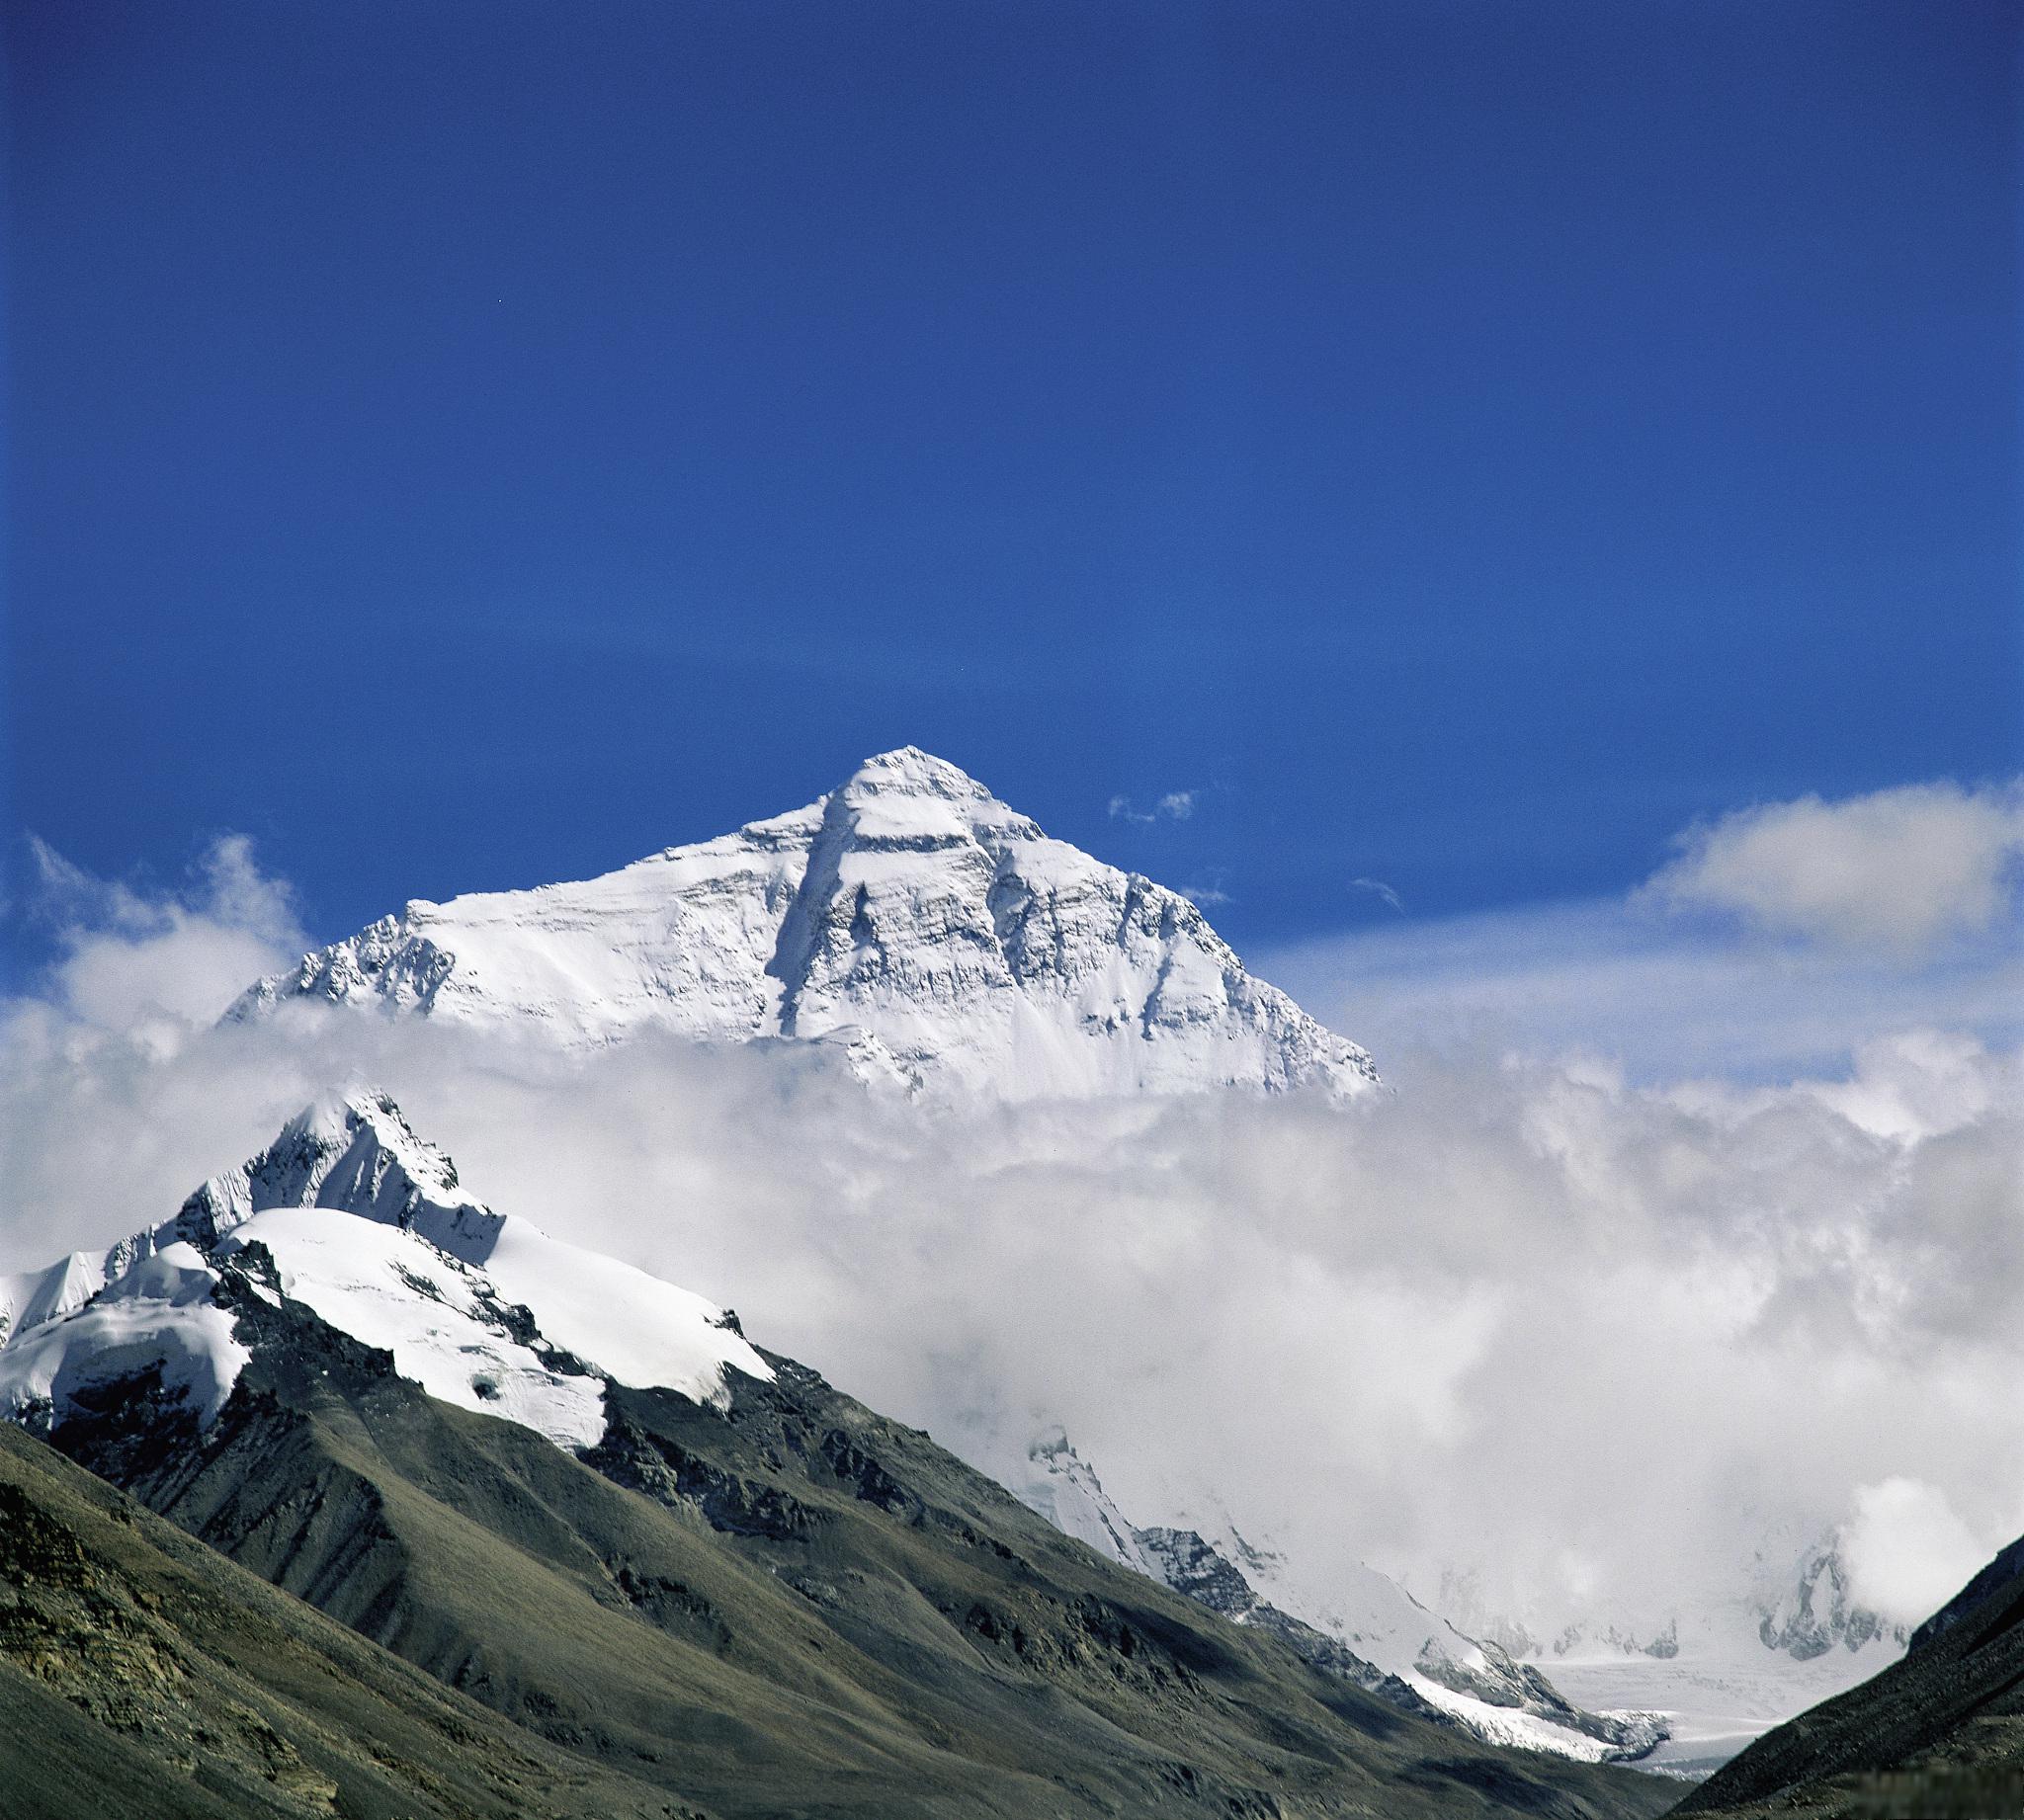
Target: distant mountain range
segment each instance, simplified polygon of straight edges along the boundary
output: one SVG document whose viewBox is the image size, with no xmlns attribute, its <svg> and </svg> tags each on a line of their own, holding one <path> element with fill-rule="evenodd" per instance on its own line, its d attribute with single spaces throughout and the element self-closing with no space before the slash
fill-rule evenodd
<svg viewBox="0 0 2024 1820">
<path fill-rule="evenodd" d="M 597 879 L 409 905 L 249 989 L 226 1015 L 247 1020 L 304 1004 L 368 1007 L 530 1034 L 569 1046 L 597 1045 L 655 1031 L 702 1041 L 806 1040 L 834 1047 L 865 1080 L 937 1095 L 985 1094 L 1020 1099 L 1238 1087 L 1361 1093 L 1378 1079 L 1371 1057 L 1248 972 L 1187 897 L 1054 840 L 953 765 L 910 747 L 875 756 L 816 803 L 698 845 L 670 849 Z"/>
<path fill-rule="evenodd" d="M 26 1434 L 0 1447 L 0 1552 L 18 1594 L 0 1613 L 0 1766 L 42 1815 L 427 1813 L 760 1815 L 1455 1814 L 1648 1815 L 1667 1804 L 1666 1786 L 1627 1771 L 1494 1747 L 1350 1653 L 1192 1596 L 1082 1545 L 917 1433 L 866 1411 L 802 1366 L 751 1345 L 733 1318 L 692 1295 L 485 1209 L 382 1095 L 361 1094 L 305 1111 L 260 1155 L 203 1185 L 172 1217 L 112 1248 L 10 1281 L 0 1403 Z M 53 1459 L 37 1436 L 229 1558 L 213 1567 Z M 282 1604 L 229 1562 L 285 1589 L 442 1685 L 418 1695 L 409 1668 Z M 73 1774 L 28 1759 L 36 1728 L 78 1757 Z"/>
</svg>

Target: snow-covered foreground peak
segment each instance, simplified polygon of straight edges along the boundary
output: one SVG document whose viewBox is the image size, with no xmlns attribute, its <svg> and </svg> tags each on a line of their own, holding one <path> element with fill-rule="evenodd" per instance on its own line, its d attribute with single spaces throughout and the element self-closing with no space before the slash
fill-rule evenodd
<svg viewBox="0 0 2024 1820">
<path fill-rule="evenodd" d="M 46 1270 L 0 1282 L 9 1322 L 0 1335 L 0 1413 L 55 1427 L 92 1403 L 92 1388 L 158 1367 L 163 1395 L 180 1402 L 201 1427 L 212 1421 L 251 1355 L 234 1337 L 233 1296 L 297 1301 L 340 1332 L 392 1354 L 395 1369 L 441 1399 L 528 1425 L 567 1448 L 594 1446 L 604 1430 L 604 1381 L 670 1387 L 697 1402 L 720 1401 L 728 1368 L 765 1380 L 774 1373 L 721 1309 L 618 1261 L 552 1239 L 528 1220 L 494 1214 L 461 1186 L 453 1163 L 415 1134 L 390 1099 L 369 1091 L 321 1102 L 293 1118 L 267 1150 L 196 1190 L 173 1219 L 123 1240 L 103 1254 L 76 1253 Z"/>
<path fill-rule="evenodd" d="M 1015 1100 L 1237 1086 L 1273 1091 L 1309 1084 L 1353 1094 L 1377 1080 L 1370 1057 L 1252 975 L 1187 897 L 1054 840 L 955 766 L 910 747 L 870 758 L 842 786 L 806 807 L 697 845 L 673 848 L 594 880 L 420 902 L 248 989 L 226 1016 L 245 1020 L 296 1002 L 372 1007 L 540 1034 L 567 1046 L 599 1045 L 652 1030 L 710 1042 L 791 1037 L 834 1044 L 861 1077 L 938 1094 L 984 1092 Z"/>
<path fill-rule="evenodd" d="M 238 1167 L 211 1178 L 186 1200 L 176 1219 L 180 1230 L 222 1235 L 255 1213 L 274 1208 L 315 1206 L 412 1230 L 431 1243 L 475 1263 L 493 1248 L 504 1222 L 463 1188 L 453 1161 L 415 1133 L 396 1104 L 382 1092 L 360 1090 L 321 1097 L 291 1119 L 269 1146 Z"/>
<path fill-rule="evenodd" d="M 1353 1663 L 1371 1689 L 1442 1713 L 1490 1742 L 1592 1761 L 1642 1759 L 1665 1736 L 1664 1728 L 1646 1711 L 1585 1712 L 1567 1700 L 1540 1671 L 1515 1661 L 1499 1647 L 1468 1637 L 1382 1573 L 1363 1566 L 1321 1598 L 1296 1585 L 1281 1555 L 1248 1542 L 1224 1517 L 1192 1520 L 1198 1527 L 1135 1527 L 1108 1496 L 1097 1475 L 1056 1426 L 1031 1444 L 1024 1472 L 1010 1475 L 1010 1488 L 1039 1515 L 1115 1561 L 1163 1583 L 1238 1623 L 1271 1630 L 1306 1657 L 1325 1656 L 1338 1673 Z"/>
</svg>

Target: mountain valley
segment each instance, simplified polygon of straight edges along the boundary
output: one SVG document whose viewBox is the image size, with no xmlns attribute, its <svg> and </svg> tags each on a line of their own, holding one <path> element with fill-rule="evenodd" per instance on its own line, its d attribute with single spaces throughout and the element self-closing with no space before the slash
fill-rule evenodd
<svg viewBox="0 0 2024 1820">
<path fill-rule="evenodd" d="M 1156 1812 L 1392 1813 L 1651 1814 L 1671 1799 L 1665 1784 L 1627 1771 L 1494 1748 L 1439 1713 L 1370 1692 L 1368 1667 L 1302 1652 L 1090 1551 L 915 1432 L 875 1416 L 794 1362 L 753 1349 L 728 1318 L 688 1297 L 672 1304 L 689 1323 L 673 1356 L 642 1357 L 631 1322 L 609 1322 L 614 1365 L 592 1364 L 605 1333 L 571 1325 L 586 1272 L 611 1307 L 613 1279 L 552 1240 L 524 1278 L 509 1265 L 536 1238 L 483 1209 L 381 1096 L 357 1095 L 306 1113 L 250 1164 L 206 1183 L 171 1219 L 117 1248 L 110 1282 L 68 1312 L 50 1312 L 49 1284 L 82 1281 L 105 1262 L 69 1260 L 21 1287 L 0 1365 L 0 1394 L 19 1423 L 252 1573 L 296 1596 L 592 1772 L 703 1815 Z"/>
</svg>

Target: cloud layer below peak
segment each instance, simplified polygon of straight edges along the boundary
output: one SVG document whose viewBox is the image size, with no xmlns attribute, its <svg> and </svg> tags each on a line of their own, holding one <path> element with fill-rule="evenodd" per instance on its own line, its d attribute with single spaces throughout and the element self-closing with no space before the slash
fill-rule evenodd
<svg viewBox="0 0 2024 1820">
<path fill-rule="evenodd" d="M 351 1018 L 218 1029 L 210 1022 L 242 984 L 299 950 L 289 893 L 232 841 L 165 894 L 102 885 L 45 854 L 43 911 L 56 921 L 56 961 L 40 988 L 0 1008 L 0 1270 L 24 1268 L 165 1216 L 198 1180 L 247 1155 L 315 1091 L 363 1077 L 385 1085 L 492 1203 L 739 1308 L 750 1332 L 994 1466 L 1048 1421 L 1061 1421 L 1138 1522 L 1173 1520 L 1211 1499 L 1317 1571 L 1364 1557 L 1431 1592 L 1445 1569 L 1474 1570 L 1485 1604 L 1526 1619 L 1663 1623 L 1669 1610 L 1726 1587 L 1770 1533 L 1804 1544 L 1846 1524 L 1861 1594 L 1911 1617 L 1941 1578 L 2024 1529 L 2024 1140 L 2016 1035 L 1993 1010 L 2018 982 L 2004 953 L 1810 952 L 1673 926 L 1644 907 L 1593 903 L 1443 925 L 1399 919 L 1357 939 L 1264 959 L 1262 969 L 1379 1053 L 1396 1090 L 1348 1109 L 1241 1096 L 985 1110 L 962 1122 L 864 1095 L 804 1052 L 639 1043 L 574 1061 L 422 1023 Z"/>
</svg>

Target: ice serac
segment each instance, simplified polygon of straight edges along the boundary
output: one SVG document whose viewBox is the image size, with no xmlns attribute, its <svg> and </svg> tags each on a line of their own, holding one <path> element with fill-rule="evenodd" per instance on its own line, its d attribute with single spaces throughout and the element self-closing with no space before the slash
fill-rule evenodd
<svg viewBox="0 0 2024 1820">
<path fill-rule="evenodd" d="M 774 1374 L 726 1314 L 703 1298 L 612 1259 L 551 1239 L 530 1220 L 495 1214 L 463 1188 L 451 1159 L 417 1136 L 391 1099 L 368 1090 L 306 1107 L 257 1156 L 200 1186 L 171 1220 L 136 1233 L 102 1255 L 80 1254 L 17 1282 L 30 1287 L 0 1343 L 0 1414 L 47 1431 L 102 1408 L 111 1387 L 147 1379 L 149 1395 L 208 1428 L 249 1358 L 232 1311 L 249 1297 L 296 1303 L 339 1332 L 391 1354 L 395 1370 L 441 1400 L 519 1423 L 571 1449 L 596 1446 L 605 1431 L 605 1383 L 668 1387 L 700 1404 L 722 1400 L 727 1368 L 765 1382 Z"/>
<path fill-rule="evenodd" d="M 249 989 L 226 1016 L 249 1020 L 300 1002 L 356 1006 L 543 1034 L 567 1046 L 594 1046 L 654 1030 L 709 1043 L 789 1038 L 830 1044 L 860 1076 L 937 1095 L 982 1092 L 1013 1100 L 1214 1088 L 1364 1090 L 1378 1078 L 1370 1057 L 1249 972 L 1187 897 L 1053 839 L 955 766 L 910 747 L 878 755 L 817 803 L 699 845 L 674 848 L 592 881 L 418 902 Z"/>
</svg>

